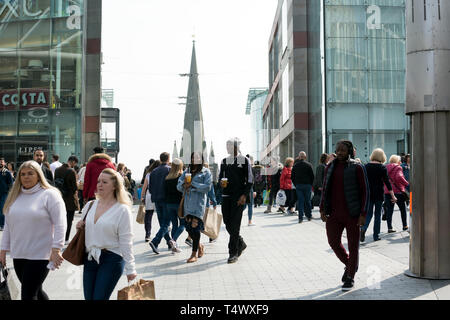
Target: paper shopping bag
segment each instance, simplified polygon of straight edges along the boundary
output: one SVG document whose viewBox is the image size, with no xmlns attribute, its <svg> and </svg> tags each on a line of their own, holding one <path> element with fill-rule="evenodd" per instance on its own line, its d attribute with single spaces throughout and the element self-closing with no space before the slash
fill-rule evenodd
<svg viewBox="0 0 450 320">
<path fill-rule="evenodd" d="M 155 292 L 154 281 L 141 279 L 129 287 L 128 286 L 118 291 L 118 295 L 117 300 L 155 300 Z"/>
<path fill-rule="evenodd" d="M 204 231 L 201 232 L 206 235 L 213 240 L 217 238 L 219 234 L 221 226 L 222 220 L 222 214 L 220 214 L 214 209 L 210 207 L 211 208 L 207 208 L 203 221 L 204 223 Z"/>
<path fill-rule="evenodd" d="M 145 206 L 144 204 L 140 204 L 138 211 L 137 217 L 136 218 L 136 222 L 140 224 L 144 224 L 145 222 Z"/>
</svg>

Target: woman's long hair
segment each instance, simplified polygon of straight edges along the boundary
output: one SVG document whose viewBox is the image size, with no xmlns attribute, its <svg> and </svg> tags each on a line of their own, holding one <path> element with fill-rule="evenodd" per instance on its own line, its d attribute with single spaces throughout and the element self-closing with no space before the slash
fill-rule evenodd
<svg viewBox="0 0 450 320">
<path fill-rule="evenodd" d="M 6 215 L 11 205 L 15 202 L 17 198 L 21 193 L 22 185 L 20 177 L 23 169 L 31 169 L 36 172 L 38 177 L 38 181 L 43 189 L 53 189 L 61 193 L 58 189 L 50 185 L 46 179 L 42 170 L 39 164 L 33 160 L 27 161 L 22 164 L 19 169 L 17 174 L 17 178 L 14 183 L 9 193 L 4 205 L 3 211 Z"/>
<path fill-rule="evenodd" d="M 131 196 L 126 190 L 124 186 L 124 180 L 120 173 L 110 168 L 106 168 L 101 172 L 110 176 L 112 181 L 113 181 L 114 191 L 114 196 L 119 203 L 127 205 L 130 207 L 132 206 Z M 98 198 L 98 196 L 96 193 L 96 197 Z"/>
<path fill-rule="evenodd" d="M 152 172 L 155 168 L 159 167 L 161 164 L 160 160 L 155 160 L 148 168 L 146 172 L 145 173 L 146 176 L 147 174 Z"/>
<path fill-rule="evenodd" d="M 183 171 L 183 165 L 184 165 L 181 159 L 175 158 L 172 162 L 171 168 L 168 174 L 165 179 L 166 180 L 175 179 L 181 176 L 181 175 Z"/>
<path fill-rule="evenodd" d="M 192 152 L 191 155 L 191 162 L 189 165 L 189 172 L 193 172 L 194 169 L 196 175 L 198 172 L 199 174 L 204 166 L 204 160 L 203 153 L 197 152 Z M 193 162 L 194 154 L 196 154 L 197 153 L 201 158 L 201 163 L 197 164 L 194 164 Z"/>
</svg>

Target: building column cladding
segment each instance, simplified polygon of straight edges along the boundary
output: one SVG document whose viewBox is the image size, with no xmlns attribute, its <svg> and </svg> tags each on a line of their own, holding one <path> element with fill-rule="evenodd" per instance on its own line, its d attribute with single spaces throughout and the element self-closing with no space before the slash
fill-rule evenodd
<svg viewBox="0 0 450 320">
<path fill-rule="evenodd" d="M 411 171 L 412 215 L 409 271 L 405 272 L 412 276 L 433 279 L 450 279 L 450 201 L 449 197 L 450 183 L 450 96 L 448 88 L 450 81 L 450 19 L 450 1 L 428 0 L 425 5 L 407 1 L 407 112 L 412 118 L 412 148 Z"/>
<path fill-rule="evenodd" d="M 93 153 L 94 148 L 100 146 L 100 128 L 101 96 L 101 42 L 102 20 L 102 0 L 90 0 L 84 2 L 85 7 L 83 25 L 85 37 L 83 47 L 83 79 L 82 110 L 82 144 L 81 155 L 82 161 L 86 161 Z"/>
</svg>

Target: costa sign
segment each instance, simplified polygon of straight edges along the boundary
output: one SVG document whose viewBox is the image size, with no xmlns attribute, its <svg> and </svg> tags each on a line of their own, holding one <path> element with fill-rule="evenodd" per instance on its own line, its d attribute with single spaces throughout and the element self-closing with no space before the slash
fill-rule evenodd
<svg viewBox="0 0 450 320">
<path fill-rule="evenodd" d="M 19 106 L 25 109 L 29 109 L 38 107 L 41 108 L 48 108 L 50 103 L 49 95 L 49 91 L 44 89 L 23 89 L 19 92 L 16 90 L 0 90 L 0 109 L 14 109 Z"/>
</svg>

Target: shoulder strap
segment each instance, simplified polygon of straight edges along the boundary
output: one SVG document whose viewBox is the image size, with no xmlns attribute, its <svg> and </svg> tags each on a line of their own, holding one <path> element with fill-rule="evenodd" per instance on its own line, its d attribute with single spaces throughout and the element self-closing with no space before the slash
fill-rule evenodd
<svg viewBox="0 0 450 320">
<path fill-rule="evenodd" d="M 88 214 L 88 213 L 92 207 L 94 203 L 95 200 L 91 200 L 93 201 L 90 201 L 88 209 L 84 218 L 83 221 L 85 221 Z"/>
</svg>

